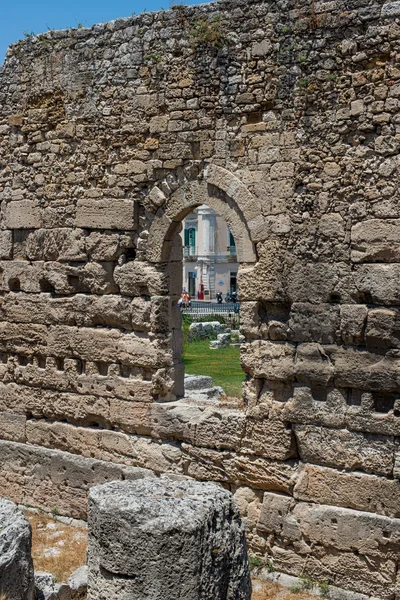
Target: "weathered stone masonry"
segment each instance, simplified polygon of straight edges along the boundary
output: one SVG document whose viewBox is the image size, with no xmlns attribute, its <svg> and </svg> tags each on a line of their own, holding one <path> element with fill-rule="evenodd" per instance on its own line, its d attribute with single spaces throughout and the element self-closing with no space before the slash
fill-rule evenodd
<svg viewBox="0 0 400 600">
<path fill-rule="evenodd" d="M 0 496 L 78 516 L 85 513 L 87 487 L 105 480 L 139 477 L 148 469 L 216 481 L 233 490 L 246 522 L 251 549 L 271 557 L 275 568 L 389 599 L 399 593 L 400 509 L 400 319 L 399 151 L 400 145 L 400 4 L 355 0 L 345 2 L 258 2 L 234 0 L 129 18 L 84 29 L 47 33 L 12 46 L 0 74 L 1 295 L 0 300 Z M 239 276 L 244 344 L 241 361 L 247 376 L 241 407 L 201 406 L 178 399 L 182 391 L 180 326 L 174 303 L 180 289 L 181 257 L 176 235 L 184 215 L 205 202 L 225 217 L 235 236 L 241 264 Z"/>
</svg>

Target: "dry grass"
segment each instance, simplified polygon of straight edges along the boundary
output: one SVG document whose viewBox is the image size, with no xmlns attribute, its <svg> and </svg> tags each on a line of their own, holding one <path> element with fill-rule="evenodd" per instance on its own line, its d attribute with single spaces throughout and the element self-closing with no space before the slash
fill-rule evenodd
<svg viewBox="0 0 400 600">
<path fill-rule="evenodd" d="M 253 579 L 253 587 L 252 600 L 322 600 L 318 597 L 305 591 L 295 592 L 291 591 L 275 582 L 262 581 L 258 579 Z"/>
<path fill-rule="evenodd" d="M 87 529 L 66 525 L 58 521 L 47 516 L 28 513 L 26 515 L 30 522 L 32 527 L 32 553 L 35 571 L 44 571 L 49 572 L 55 576 L 57 582 L 64 582 L 79 567 L 86 563 L 87 536 Z M 59 553 L 54 556 L 49 556 L 49 549 Z"/>
</svg>

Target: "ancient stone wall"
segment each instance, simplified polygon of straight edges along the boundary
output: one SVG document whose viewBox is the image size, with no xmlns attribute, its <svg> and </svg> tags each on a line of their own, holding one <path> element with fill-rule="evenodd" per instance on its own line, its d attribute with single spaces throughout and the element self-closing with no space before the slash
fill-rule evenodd
<svg viewBox="0 0 400 600">
<path fill-rule="evenodd" d="M 250 547 L 273 560 L 274 567 L 391 600 L 397 588 L 400 541 L 400 348 L 399 184 L 400 112 L 400 4 L 357 0 L 342 2 L 235 0 L 132 17 L 86 29 L 50 32 L 12 46 L 0 74 L 0 291 L 0 495 L 50 508 L 58 498 L 63 512 L 83 516 L 87 487 L 108 478 L 135 477 L 137 467 L 216 481 L 233 490 L 246 521 Z M 225 217 L 235 237 L 240 263 L 239 290 L 242 301 L 243 365 L 246 375 L 242 406 L 203 406 L 179 400 L 182 390 L 181 337 L 176 298 L 180 290 L 181 250 L 176 240 L 183 217 L 204 202 Z"/>
</svg>

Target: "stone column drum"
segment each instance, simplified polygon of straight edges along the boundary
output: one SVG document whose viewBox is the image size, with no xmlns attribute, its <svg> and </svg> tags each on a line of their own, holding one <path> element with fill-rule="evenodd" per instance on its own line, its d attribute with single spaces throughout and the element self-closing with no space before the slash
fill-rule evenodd
<svg viewBox="0 0 400 600">
<path fill-rule="evenodd" d="M 239 513 L 229 492 L 210 483 L 204 483 L 188 480 L 174 481 L 167 478 L 149 479 L 137 481 L 113 482 L 90 489 L 89 497 L 88 600 L 217 600 L 249 600 L 251 596 L 251 587 L 244 530 Z"/>
<path fill-rule="evenodd" d="M 33 563 L 31 555 L 31 526 L 26 518 L 13 502 L 4 499 L 0 499 L 0 598 L 6 600 L 33 600 L 34 584 L 34 574 Z"/>
</svg>

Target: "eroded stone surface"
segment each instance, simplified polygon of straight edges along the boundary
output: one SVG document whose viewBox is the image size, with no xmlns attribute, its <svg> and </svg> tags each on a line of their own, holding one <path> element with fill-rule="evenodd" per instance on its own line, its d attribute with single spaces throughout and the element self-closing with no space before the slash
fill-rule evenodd
<svg viewBox="0 0 400 600">
<path fill-rule="evenodd" d="M 89 599 L 141 599 L 145 595 L 154 600 L 160 599 L 177 600 L 183 598 L 209 600 L 251 600 L 251 587 L 244 531 L 237 508 L 234 504 L 230 493 L 212 484 L 189 481 L 174 481 L 165 478 L 157 480 L 144 480 L 140 482 L 115 482 L 91 489 L 89 497 L 89 547 L 88 551 L 89 583 Z"/>
<path fill-rule="evenodd" d="M 31 528 L 29 522 L 13 502 L 0 498 L 0 592 L 5 598 L 9 598 L 15 600 L 33 600 L 34 586 L 33 564 L 31 554 Z"/>
</svg>

